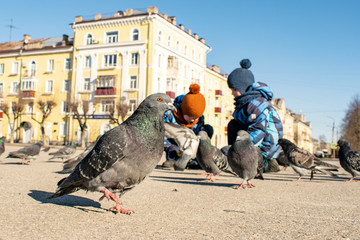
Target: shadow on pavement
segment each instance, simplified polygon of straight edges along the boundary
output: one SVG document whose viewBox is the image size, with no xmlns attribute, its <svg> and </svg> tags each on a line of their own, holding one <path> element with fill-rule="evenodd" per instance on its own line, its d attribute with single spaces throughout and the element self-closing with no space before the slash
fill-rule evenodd
<svg viewBox="0 0 360 240">
<path fill-rule="evenodd" d="M 101 207 L 100 203 L 87 198 L 70 195 L 65 195 L 57 198 L 49 199 L 46 198 L 50 196 L 54 193 L 44 191 L 34 190 L 29 190 L 32 192 L 28 194 L 28 195 L 35 200 L 42 203 L 47 204 L 52 204 L 71 207 L 87 212 L 95 212 L 104 213 L 103 209 L 104 210 L 107 211 L 107 209 L 101 208 Z M 101 211 L 85 208 L 83 207 L 92 207 L 97 208 L 103 210 Z"/>
<path fill-rule="evenodd" d="M 222 187 L 231 187 L 235 185 L 237 184 L 235 183 L 217 183 L 215 179 L 215 182 L 206 182 L 207 179 L 191 178 L 185 178 L 173 177 L 155 176 L 150 176 L 151 179 L 156 181 L 160 181 L 176 183 L 188 184 L 201 185 L 213 186 Z"/>
</svg>

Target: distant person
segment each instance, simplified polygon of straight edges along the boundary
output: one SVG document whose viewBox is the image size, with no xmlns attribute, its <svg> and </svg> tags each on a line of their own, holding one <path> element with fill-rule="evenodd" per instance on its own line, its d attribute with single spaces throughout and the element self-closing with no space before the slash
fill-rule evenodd
<svg viewBox="0 0 360 240">
<path fill-rule="evenodd" d="M 207 132 L 207 133 L 211 139 L 213 132 L 213 126 L 204 123 L 204 118 L 203 114 L 205 110 L 206 102 L 204 96 L 200 92 L 200 86 L 197 84 L 191 84 L 189 88 L 189 92 L 186 94 L 177 96 L 174 100 L 174 105 L 177 109 L 177 112 L 172 111 L 170 110 L 165 113 L 164 117 L 164 121 L 174 123 L 188 128 L 193 130 L 196 135 L 202 130 Z M 181 157 L 181 153 L 179 149 L 174 140 L 165 137 L 164 145 L 164 149 L 166 153 L 166 161 L 172 161 L 177 160 Z M 188 165 L 189 168 L 200 168 L 196 161 L 191 161 Z M 170 163 L 165 162 L 163 166 L 166 166 Z"/>
<path fill-rule="evenodd" d="M 249 69 L 251 67 L 251 63 L 249 59 L 243 59 L 240 63 L 241 68 L 237 68 L 230 73 L 227 82 L 235 101 L 235 109 L 233 115 L 234 118 L 228 124 L 228 144 L 231 145 L 235 142 L 237 133 L 240 130 L 245 130 L 250 134 L 250 138 L 253 144 L 261 149 L 263 157 L 265 162 L 265 166 L 276 169 L 270 171 L 276 171 L 280 170 L 277 164 L 272 161 L 277 166 L 269 166 L 270 161 L 278 156 L 281 148 L 278 143 L 278 140 L 283 137 L 283 126 L 279 115 L 271 103 L 273 96 L 272 90 L 264 83 L 254 81 L 254 77 L 252 73 Z"/>
</svg>

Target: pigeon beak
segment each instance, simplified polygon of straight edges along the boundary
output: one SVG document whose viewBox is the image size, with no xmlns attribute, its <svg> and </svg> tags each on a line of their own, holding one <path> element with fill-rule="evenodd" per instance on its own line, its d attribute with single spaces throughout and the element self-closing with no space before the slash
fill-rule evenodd
<svg viewBox="0 0 360 240">
<path fill-rule="evenodd" d="M 171 102 L 167 104 L 170 110 L 175 111 L 173 112 L 177 112 L 177 109 Z"/>
</svg>

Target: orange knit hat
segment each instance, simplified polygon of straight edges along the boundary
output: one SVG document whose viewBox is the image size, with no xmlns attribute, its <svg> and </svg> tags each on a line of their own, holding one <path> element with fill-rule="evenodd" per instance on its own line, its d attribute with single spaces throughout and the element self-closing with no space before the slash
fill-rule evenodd
<svg viewBox="0 0 360 240">
<path fill-rule="evenodd" d="M 195 117 L 198 118 L 202 116 L 204 112 L 205 108 L 206 105 L 204 96 L 200 93 L 200 86 L 197 84 L 191 84 L 189 88 L 189 93 L 186 94 L 183 99 L 181 106 L 181 110 L 183 114 L 183 115 L 187 115 L 191 117 Z"/>
</svg>

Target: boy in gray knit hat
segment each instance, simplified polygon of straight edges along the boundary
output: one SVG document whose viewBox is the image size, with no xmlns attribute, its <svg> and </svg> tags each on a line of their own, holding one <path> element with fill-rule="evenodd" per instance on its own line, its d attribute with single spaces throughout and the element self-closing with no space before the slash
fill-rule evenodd
<svg viewBox="0 0 360 240">
<path fill-rule="evenodd" d="M 241 68 L 237 68 L 231 72 L 228 78 L 228 85 L 232 92 L 235 102 L 235 109 L 233 113 L 234 119 L 229 122 L 228 127 L 228 144 L 231 145 L 236 141 L 236 135 L 239 130 L 243 130 L 247 131 L 253 144 L 262 150 L 262 154 L 266 163 L 271 160 L 277 157 L 281 149 L 277 140 L 283 137 L 283 126 L 279 115 L 270 102 L 273 97 L 273 91 L 264 83 L 254 81 L 254 77 L 252 73 L 249 69 L 251 67 L 251 63 L 249 59 L 243 59 L 240 63 Z"/>
</svg>

